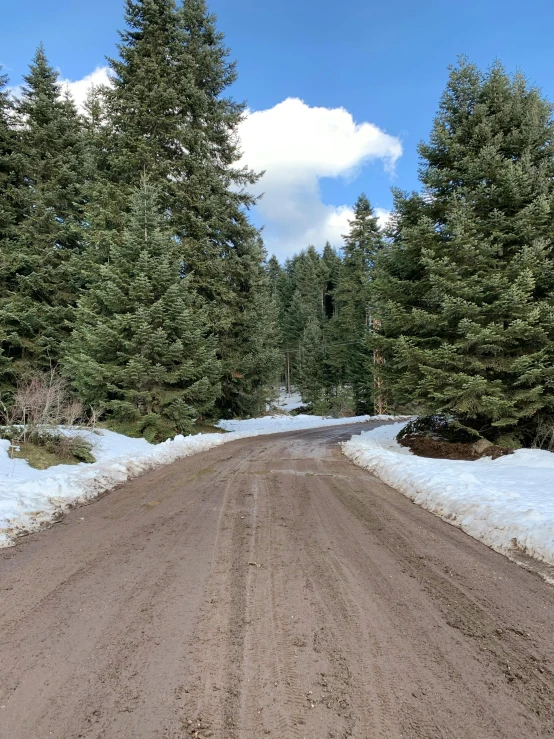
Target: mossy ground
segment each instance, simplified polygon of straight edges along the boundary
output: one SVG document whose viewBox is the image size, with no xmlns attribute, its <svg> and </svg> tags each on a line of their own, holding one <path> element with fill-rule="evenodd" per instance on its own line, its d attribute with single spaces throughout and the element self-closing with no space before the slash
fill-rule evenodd
<svg viewBox="0 0 554 739">
<path fill-rule="evenodd" d="M 56 465 L 65 464 L 75 465 L 84 462 L 91 463 L 95 461 L 91 453 L 88 445 L 78 444 L 74 446 L 71 442 L 59 444 L 55 438 L 49 444 L 29 442 L 31 441 L 18 443 L 11 447 L 9 453 L 12 458 L 25 459 L 34 469 L 44 470 Z"/>
</svg>

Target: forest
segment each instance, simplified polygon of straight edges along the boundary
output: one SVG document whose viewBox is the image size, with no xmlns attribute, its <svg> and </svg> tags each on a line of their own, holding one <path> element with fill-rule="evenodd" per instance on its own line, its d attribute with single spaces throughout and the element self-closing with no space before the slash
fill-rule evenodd
<svg viewBox="0 0 554 739">
<path fill-rule="evenodd" d="M 117 57 L 110 59 L 111 84 L 91 89 L 83 112 L 78 109 L 40 45 L 20 91 L 13 95 L 6 75 L 0 75 L 0 409 L 5 425 L 24 422 L 34 395 L 48 395 L 62 423 L 101 417 L 108 426 L 155 442 L 221 418 L 262 416 L 282 386 L 297 388 L 313 414 L 343 416 L 382 413 L 442 414 L 502 447 L 551 444 L 554 437 L 554 128 L 552 104 L 520 74 L 509 75 L 498 62 L 484 72 L 463 57 L 452 67 L 427 141 L 420 143 L 419 192 L 394 191 L 394 207 L 386 228 L 380 227 L 367 194 L 360 194 L 343 244 L 298 244 L 298 254 L 283 264 L 265 252 L 262 231 L 253 225 L 250 211 L 257 201 L 250 191 L 263 175 L 242 166 L 238 126 L 248 111 L 228 94 L 237 74 L 224 38 L 204 0 L 127 0 Z"/>
</svg>

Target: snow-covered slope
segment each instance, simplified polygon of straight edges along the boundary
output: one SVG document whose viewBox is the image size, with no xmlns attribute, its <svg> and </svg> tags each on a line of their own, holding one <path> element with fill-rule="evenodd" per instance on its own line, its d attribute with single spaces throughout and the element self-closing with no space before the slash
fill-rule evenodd
<svg viewBox="0 0 554 739">
<path fill-rule="evenodd" d="M 240 438 L 280 432 L 367 421 L 369 417 L 330 419 L 314 416 L 289 417 L 280 415 L 242 421 L 221 421 L 221 427 L 234 433 L 222 434 L 214 433 L 186 437 L 180 436 L 158 445 L 152 445 L 143 439 L 134 439 L 106 430 L 78 432 L 91 442 L 96 462 L 92 464 L 60 465 L 42 471 L 31 468 L 25 460 L 9 458 L 9 442 L 0 438 L 0 547 L 9 545 L 20 532 L 35 530 L 58 516 L 65 506 L 89 500 L 146 471 L 182 458 Z"/>
<path fill-rule="evenodd" d="M 398 444 L 394 438 L 403 425 L 399 423 L 381 427 L 354 437 L 342 445 L 345 455 L 417 503 L 495 549 L 509 555 L 515 548 L 550 564 L 554 564 L 554 453 L 537 450 L 521 450 L 493 461 L 489 458 L 473 461 L 461 461 L 420 458 Z"/>
</svg>

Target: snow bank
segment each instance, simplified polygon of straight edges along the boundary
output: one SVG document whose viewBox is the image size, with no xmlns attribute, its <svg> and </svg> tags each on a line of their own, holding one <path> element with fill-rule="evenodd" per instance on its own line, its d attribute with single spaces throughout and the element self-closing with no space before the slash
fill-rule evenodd
<svg viewBox="0 0 554 739">
<path fill-rule="evenodd" d="M 0 439 L 0 547 L 12 544 L 15 537 L 23 532 L 35 530 L 58 517 L 67 506 L 90 500 L 120 484 L 151 469 L 240 438 L 280 432 L 367 421 L 367 416 L 344 419 L 329 419 L 313 416 L 276 416 L 242 421 L 225 421 L 220 424 L 222 428 L 232 432 L 227 434 L 203 434 L 185 437 L 181 436 L 158 445 L 149 444 L 146 440 L 130 438 L 107 430 L 89 431 L 65 431 L 65 433 L 78 433 L 90 442 L 96 462 L 92 464 L 58 465 L 45 470 L 37 470 L 30 467 L 26 460 L 9 458 L 9 441 Z M 374 420 L 384 420 L 384 416 Z"/>
<path fill-rule="evenodd" d="M 381 427 L 354 437 L 342 445 L 343 453 L 357 464 L 373 473 L 386 483 L 405 494 L 410 499 L 498 551 L 507 554 L 519 550 L 549 564 L 554 564 L 554 453 L 538 450 L 518 450 L 514 454 L 497 459 L 485 458 L 475 461 L 442 460 L 419 457 L 397 443 L 394 438 L 403 425 L 399 423 Z"/>
</svg>

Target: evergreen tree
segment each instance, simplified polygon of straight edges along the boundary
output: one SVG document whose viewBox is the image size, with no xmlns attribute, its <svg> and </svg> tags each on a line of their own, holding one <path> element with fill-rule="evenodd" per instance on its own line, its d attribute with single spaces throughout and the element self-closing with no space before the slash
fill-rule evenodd
<svg viewBox="0 0 554 739">
<path fill-rule="evenodd" d="M 350 223 L 349 233 L 344 237 L 342 268 L 334 294 L 337 311 L 333 324 L 333 337 L 337 340 L 332 356 L 332 365 L 341 367 L 344 380 L 352 389 L 356 414 L 373 413 L 373 349 L 369 335 L 371 315 L 371 278 L 375 258 L 382 245 L 382 238 L 377 219 L 366 196 L 362 194 L 357 200 L 354 210 L 354 218 Z"/>
<path fill-rule="evenodd" d="M 335 292 L 339 281 L 342 263 L 341 258 L 335 249 L 331 246 L 329 242 L 326 242 L 322 255 L 322 262 L 325 270 L 326 278 L 326 283 L 324 286 L 324 316 L 328 321 L 335 315 L 336 309 Z"/>
<path fill-rule="evenodd" d="M 326 413 L 328 409 L 328 404 L 324 360 L 325 362 L 325 351 L 323 341 L 323 333 L 319 322 L 316 316 L 310 315 L 302 333 L 297 376 L 297 386 L 301 393 L 303 401 L 313 407 L 316 413 Z"/>
<path fill-rule="evenodd" d="M 277 258 L 275 255 L 272 255 L 268 261 L 267 266 L 267 273 L 271 288 L 272 294 L 277 299 L 278 291 L 277 287 L 279 278 L 281 276 L 282 270 Z"/>
<path fill-rule="evenodd" d="M 15 166 L 14 158 L 16 143 L 15 133 L 11 125 L 10 118 L 13 112 L 13 107 L 7 91 L 8 77 L 2 73 L 0 66 L 0 296 L 0 310 L 8 290 L 11 269 L 8 261 L 11 254 L 9 246 L 9 239 L 13 238 L 13 229 L 16 223 L 16 212 L 13 201 Z M 3 349 L 6 344 L 5 327 L 0 324 L 0 391 L 9 376 L 10 367 L 8 358 L 4 354 Z"/>
<path fill-rule="evenodd" d="M 128 224 L 118 243 L 112 246 L 108 260 L 100 269 L 99 279 L 88 287 L 79 303 L 76 328 L 69 346 L 65 367 L 79 396 L 87 406 L 103 408 L 115 420 L 132 426 L 135 433 L 143 433 L 148 440 L 161 439 L 175 432 L 187 433 L 195 419 L 211 410 L 219 393 L 219 369 L 213 340 L 206 336 L 207 328 L 201 314 L 195 309 L 188 279 L 182 279 L 180 249 L 159 212 L 155 188 L 144 182 L 132 197 Z"/>
<path fill-rule="evenodd" d="M 325 317 L 324 307 L 325 291 L 328 276 L 326 266 L 313 246 L 309 246 L 306 250 L 293 258 L 293 265 L 294 285 L 302 297 L 305 308 L 311 315 L 316 316 L 321 325 Z"/>
<path fill-rule="evenodd" d="M 260 267 L 257 281 L 252 286 L 251 291 L 238 294 L 239 303 L 236 307 L 236 312 L 239 318 L 234 324 L 235 334 L 226 332 L 220 340 L 220 351 L 231 369 L 228 381 L 223 384 L 222 397 L 218 405 L 222 414 L 226 417 L 246 417 L 263 415 L 268 402 L 276 397 L 282 367 L 281 338 L 278 326 L 278 304 L 273 294 L 269 276 L 266 270 Z M 260 240 L 258 248 L 262 248 Z"/>
<path fill-rule="evenodd" d="M 245 397 L 254 378 L 243 371 L 248 362 L 248 337 L 239 332 L 247 324 L 242 313 L 254 311 L 262 298 L 254 293 L 261 285 L 259 278 L 263 260 L 257 230 L 249 223 L 247 210 L 255 200 L 245 188 L 257 181 L 258 176 L 246 168 L 236 167 L 241 155 L 238 148 L 237 129 L 245 113 L 245 107 L 223 94 L 236 78 L 235 66 L 228 61 L 228 51 L 203 0 L 186 0 L 177 6 L 173 0 L 126 0 L 126 29 L 121 33 L 120 58 L 111 61 L 115 85 L 104 93 L 111 141 L 105 167 L 106 189 L 112 202 L 110 222 L 116 229 L 122 194 L 144 172 L 160 189 L 160 206 L 169 213 L 169 226 L 180 242 L 183 259 L 183 273 L 189 276 L 191 285 L 204 302 L 212 331 L 218 338 L 222 372 L 222 412 L 244 412 L 244 408 L 228 407 L 234 397 Z M 260 359 L 261 364 L 273 362 L 273 350 Z M 244 381 L 242 390 L 237 394 L 237 381 L 240 375 Z"/>
<path fill-rule="evenodd" d="M 429 143 L 420 146 L 423 195 L 398 196 L 392 243 L 379 260 L 375 290 L 383 323 L 382 345 L 399 369 L 393 388 L 398 398 L 410 396 L 429 410 L 448 412 L 493 440 L 515 444 L 525 439 L 540 412 L 549 412 L 554 404 L 552 343 L 554 338 L 552 236 L 554 221 L 554 129 L 551 105 L 518 74 L 511 79 L 497 63 L 485 75 L 463 60 L 452 72 L 435 120 Z"/>
<path fill-rule="evenodd" d="M 20 376 L 55 365 L 59 359 L 61 347 L 70 330 L 79 281 L 78 266 L 74 257 L 79 253 L 82 234 L 84 199 L 81 183 L 83 164 L 83 143 L 79 119 L 72 101 L 61 93 L 57 74 L 49 64 L 41 45 L 35 56 L 17 105 L 17 141 L 13 158 L 19 180 L 12 184 L 10 198 L 17 225 L 3 244 L 1 278 L 0 317 L 2 349 L 10 359 L 15 375 Z M 15 376 L 3 380 L 13 383 Z"/>
<path fill-rule="evenodd" d="M 10 234 L 16 219 L 16 214 L 13 199 L 13 192 L 15 172 L 16 134 L 13 128 L 11 120 L 13 113 L 13 105 L 7 90 L 8 82 L 8 77 L 2 73 L 2 68 L 0 65 L 0 244 L 3 244 Z"/>
</svg>

